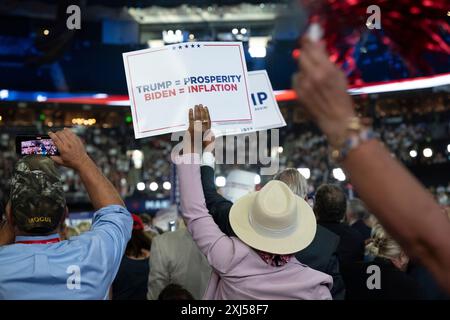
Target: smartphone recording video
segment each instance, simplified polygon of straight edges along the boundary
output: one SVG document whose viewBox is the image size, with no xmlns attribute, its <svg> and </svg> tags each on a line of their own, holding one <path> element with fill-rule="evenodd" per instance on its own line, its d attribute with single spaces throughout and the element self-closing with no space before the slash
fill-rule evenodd
<svg viewBox="0 0 450 320">
<path fill-rule="evenodd" d="M 25 136 L 16 136 L 16 151 L 19 156 L 34 155 L 50 156 L 54 156 L 59 155 L 58 149 L 57 148 L 53 141 L 49 136 L 45 135 L 29 135 Z"/>
</svg>

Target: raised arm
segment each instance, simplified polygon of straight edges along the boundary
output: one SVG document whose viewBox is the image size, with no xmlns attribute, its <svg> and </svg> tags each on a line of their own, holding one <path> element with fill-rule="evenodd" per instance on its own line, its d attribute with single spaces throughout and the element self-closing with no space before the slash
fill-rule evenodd
<svg viewBox="0 0 450 320">
<path fill-rule="evenodd" d="M 233 203 L 222 196 L 217 191 L 214 180 L 214 169 L 209 165 L 201 165 L 201 178 L 204 196 L 205 197 L 207 209 L 222 232 L 229 236 L 234 236 L 234 233 L 231 227 L 229 220 L 229 213 Z"/>
<path fill-rule="evenodd" d="M 214 220 L 221 230 L 224 233 L 229 236 L 235 236 L 229 221 L 229 213 L 233 203 L 225 198 L 217 192 L 217 189 L 215 183 L 215 159 L 214 155 L 215 149 L 215 137 L 211 129 L 211 120 L 208 108 L 204 108 L 202 113 L 199 114 L 205 118 L 202 127 L 202 134 L 203 138 L 202 143 L 203 150 L 201 168 L 201 176 L 202 186 L 207 208 Z"/>
<path fill-rule="evenodd" d="M 349 153 L 348 157 L 343 161 L 343 165 L 357 191 L 380 221 L 407 251 L 411 255 L 419 258 L 429 269 L 435 275 L 436 279 L 450 291 L 450 223 L 430 193 L 423 188 L 420 184 L 398 161 L 393 159 L 391 155 L 379 141 L 373 140 L 362 145 Z"/>
<path fill-rule="evenodd" d="M 207 258 L 209 263 L 214 269 L 220 273 L 226 273 L 236 264 L 249 253 L 249 248 L 236 239 L 228 237 L 220 230 L 207 210 L 201 182 L 200 163 L 200 155 L 197 153 L 189 153 L 196 149 L 190 140 L 194 135 L 194 127 L 197 128 L 205 114 L 205 110 L 201 105 L 195 107 L 195 118 L 194 113 L 191 109 L 189 115 L 190 126 L 184 139 L 189 142 L 190 150 L 185 150 L 184 155 L 176 160 L 179 181 L 181 202 L 181 210 L 189 231 L 200 250 Z M 198 120 L 196 125 L 194 125 L 194 119 Z"/>
<path fill-rule="evenodd" d="M 109 181 L 101 172 L 87 154 L 81 141 L 71 130 L 67 129 L 49 134 L 60 152 L 60 156 L 51 158 L 58 164 L 72 168 L 78 172 L 90 197 L 93 207 L 97 210 L 94 216 L 91 231 L 85 233 L 78 237 L 80 239 L 88 239 L 94 244 L 99 244 L 99 246 L 92 246 L 98 249 L 99 253 L 98 260 L 98 267 L 109 271 L 106 274 L 112 283 L 116 274 L 125 251 L 126 246 L 131 236 L 132 226 L 132 219 L 117 191 Z"/>
<path fill-rule="evenodd" d="M 220 273 L 226 273 L 234 265 L 248 254 L 248 250 L 242 250 L 246 247 L 236 240 L 227 236 L 220 230 L 207 210 L 204 197 L 202 191 L 199 161 L 199 154 L 185 154 L 181 160 L 186 164 L 178 164 L 177 169 L 180 187 L 181 205 L 181 210 L 189 231 L 200 250 L 207 258 L 209 263 L 214 269 Z M 195 164 L 188 164 L 193 158 Z"/>
<path fill-rule="evenodd" d="M 49 135 L 52 139 L 60 152 L 60 156 L 55 156 L 51 158 L 57 163 L 64 166 L 69 167 L 77 171 L 89 195 L 93 206 L 97 210 L 110 205 L 117 205 L 124 206 L 123 201 L 117 191 L 108 179 L 102 174 L 100 170 L 87 154 L 81 141 L 70 129 L 66 128 L 55 133 L 50 132 Z"/>
<path fill-rule="evenodd" d="M 432 197 L 408 171 L 395 159 L 378 140 L 373 139 L 362 143 L 348 152 L 342 163 L 345 170 L 360 196 L 383 225 L 411 256 L 417 257 L 431 271 L 442 286 L 450 293 L 450 232 L 450 223 Z M 347 84 L 344 74 L 329 60 L 323 45 L 303 39 L 300 61 L 301 72 L 294 77 L 294 87 L 303 106 L 326 135 L 331 146 L 339 150 L 350 136 L 349 126 L 350 120 L 355 115 L 351 98 L 346 92 Z"/>
</svg>

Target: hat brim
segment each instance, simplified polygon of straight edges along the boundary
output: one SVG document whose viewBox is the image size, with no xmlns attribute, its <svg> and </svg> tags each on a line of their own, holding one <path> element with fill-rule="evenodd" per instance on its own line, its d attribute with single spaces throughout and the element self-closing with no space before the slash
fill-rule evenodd
<svg viewBox="0 0 450 320">
<path fill-rule="evenodd" d="M 230 211 L 229 218 L 230 224 L 234 232 L 239 239 L 251 247 L 263 251 L 275 254 L 293 254 L 307 247 L 313 240 L 316 234 L 317 224 L 315 216 L 311 207 L 300 197 L 296 196 L 297 206 L 296 215 L 297 213 L 297 222 L 294 230 L 285 236 L 279 235 L 272 237 L 259 233 L 253 227 L 250 222 L 249 215 L 257 192 L 253 192 L 237 200 L 232 207 Z"/>
</svg>

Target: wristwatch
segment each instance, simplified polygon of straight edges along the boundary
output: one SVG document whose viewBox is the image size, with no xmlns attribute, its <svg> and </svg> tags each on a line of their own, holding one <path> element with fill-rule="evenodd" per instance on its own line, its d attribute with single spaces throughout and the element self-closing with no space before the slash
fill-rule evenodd
<svg viewBox="0 0 450 320">
<path fill-rule="evenodd" d="M 371 128 L 363 125 L 359 117 L 351 117 L 349 121 L 347 128 L 347 135 L 338 146 L 334 147 L 331 151 L 331 158 L 336 161 L 340 162 L 346 157 L 349 152 L 368 140 L 375 139 L 376 135 Z"/>
</svg>

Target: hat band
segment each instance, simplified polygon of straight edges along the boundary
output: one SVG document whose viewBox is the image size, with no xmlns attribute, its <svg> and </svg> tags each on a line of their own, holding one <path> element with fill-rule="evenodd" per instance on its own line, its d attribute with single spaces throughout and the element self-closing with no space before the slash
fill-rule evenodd
<svg viewBox="0 0 450 320">
<path fill-rule="evenodd" d="M 261 235 L 268 237 L 275 238 L 282 238 L 292 234 L 296 229 L 297 221 L 297 216 L 296 214 L 295 219 L 292 224 L 285 228 L 279 229 L 274 229 L 263 226 L 255 221 L 254 220 L 252 216 L 252 215 L 251 211 L 248 217 L 250 225 L 254 228 L 255 231 Z"/>
</svg>

